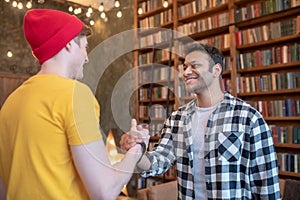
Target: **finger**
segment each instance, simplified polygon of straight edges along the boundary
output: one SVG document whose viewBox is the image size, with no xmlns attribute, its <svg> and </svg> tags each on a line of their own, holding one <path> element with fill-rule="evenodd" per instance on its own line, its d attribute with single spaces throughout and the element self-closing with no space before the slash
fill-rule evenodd
<svg viewBox="0 0 300 200">
<path fill-rule="evenodd" d="M 137 129 L 137 123 L 136 119 L 133 118 L 131 121 L 131 129 L 132 131 L 136 131 Z"/>
</svg>

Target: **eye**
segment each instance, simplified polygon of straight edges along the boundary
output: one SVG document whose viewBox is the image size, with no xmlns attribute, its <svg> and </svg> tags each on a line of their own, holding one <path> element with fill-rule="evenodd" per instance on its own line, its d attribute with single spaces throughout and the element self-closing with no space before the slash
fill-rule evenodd
<svg viewBox="0 0 300 200">
<path fill-rule="evenodd" d="M 190 65 L 193 66 L 191 67 L 195 69 L 200 67 L 200 64 L 195 63 L 195 64 Z"/>
</svg>

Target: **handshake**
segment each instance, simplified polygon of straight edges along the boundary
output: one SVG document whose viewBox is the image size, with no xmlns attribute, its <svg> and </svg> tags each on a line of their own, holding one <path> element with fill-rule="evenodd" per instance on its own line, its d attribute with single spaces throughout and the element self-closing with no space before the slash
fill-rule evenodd
<svg viewBox="0 0 300 200">
<path fill-rule="evenodd" d="M 150 138 L 149 134 L 148 125 L 137 125 L 137 121 L 134 119 L 132 119 L 131 122 L 131 126 L 130 131 L 125 134 L 124 133 L 121 137 L 120 144 L 121 149 L 126 151 L 128 150 L 137 144 L 141 144 L 143 143 L 146 144 L 142 147 L 146 149 L 147 149 L 149 142 L 149 138 Z"/>
</svg>

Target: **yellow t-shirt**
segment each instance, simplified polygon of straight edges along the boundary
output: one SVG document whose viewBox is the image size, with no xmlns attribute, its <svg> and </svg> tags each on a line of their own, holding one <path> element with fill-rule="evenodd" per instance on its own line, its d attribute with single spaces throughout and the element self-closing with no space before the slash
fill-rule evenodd
<svg viewBox="0 0 300 200">
<path fill-rule="evenodd" d="M 99 116 L 100 111 L 98 103 L 94 96 L 88 87 L 80 82 L 55 75 L 36 75 L 27 80 L 15 91 L 10 95 L 4 104 L 0 112 L 0 174 L 7 188 L 7 199 L 28 199 L 32 200 L 53 199 L 66 200 L 88 199 L 87 193 L 74 166 L 69 146 L 85 144 L 102 138 L 99 126 Z"/>
</svg>

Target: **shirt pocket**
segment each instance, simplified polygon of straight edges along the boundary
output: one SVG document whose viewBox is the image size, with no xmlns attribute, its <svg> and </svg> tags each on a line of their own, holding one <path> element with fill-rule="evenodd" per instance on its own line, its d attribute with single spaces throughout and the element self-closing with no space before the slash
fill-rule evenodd
<svg viewBox="0 0 300 200">
<path fill-rule="evenodd" d="M 242 137 L 243 133 L 241 132 L 223 132 L 218 134 L 218 138 L 217 145 L 219 156 L 219 160 L 223 162 L 235 162 L 239 160 L 241 156 L 242 142 Z"/>
</svg>

